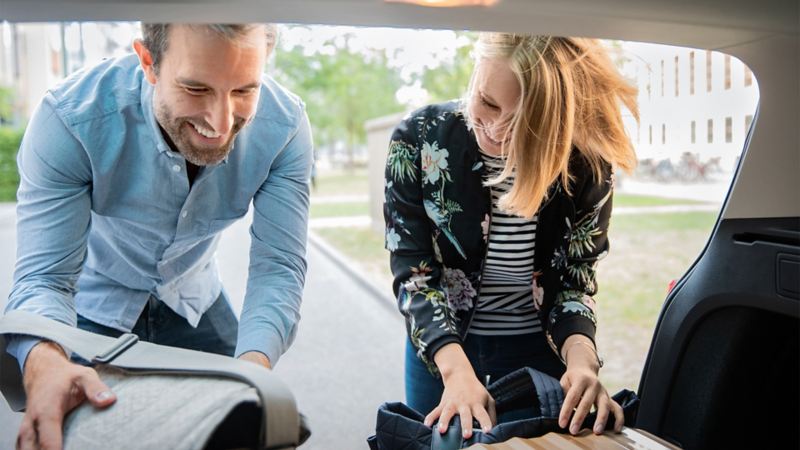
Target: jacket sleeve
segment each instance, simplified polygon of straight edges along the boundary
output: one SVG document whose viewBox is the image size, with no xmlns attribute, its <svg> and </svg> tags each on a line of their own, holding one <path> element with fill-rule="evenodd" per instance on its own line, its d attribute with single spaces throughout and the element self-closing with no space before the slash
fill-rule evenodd
<svg viewBox="0 0 800 450">
<path fill-rule="evenodd" d="M 583 334 L 594 341 L 596 327 L 595 304 L 593 297 L 597 293 L 596 270 L 597 262 L 608 254 L 609 246 L 607 233 L 612 207 L 613 185 L 613 175 L 610 166 L 605 165 L 599 182 L 589 168 L 585 167 L 584 183 L 577 192 L 573 192 L 574 216 L 563 217 L 566 233 L 563 245 L 556 248 L 550 266 L 558 272 L 557 292 L 552 307 L 547 314 L 547 331 L 548 341 L 559 356 L 564 342 L 571 334 Z"/>
<path fill-rule="evenodd" d="M 385 176 L 385 193 L 384 214 L 386 229 L 385 247 L 390 251 L 390 265 L 394 276 L 393 289 L 397 299 L 399 309 L 406 319 L 406 326 L 411 343 L 417 350 L 417 355 L 427 366 L 433 375 L 438 371 L 433 361 L 433 355 L 445 344 L 460 341 L 455 324 L 455 312 L 448 306 L 446 291 L 443 286 L 441 258 L 437 254 L 433 237 L 435 226 L 427 216 L 423 201 L 423 180 L 421 154 L 422 143 L 417 130 L 422 117 L 412 116 L 399 124 L 393 133 L 389 147 Z"/>
</svg>

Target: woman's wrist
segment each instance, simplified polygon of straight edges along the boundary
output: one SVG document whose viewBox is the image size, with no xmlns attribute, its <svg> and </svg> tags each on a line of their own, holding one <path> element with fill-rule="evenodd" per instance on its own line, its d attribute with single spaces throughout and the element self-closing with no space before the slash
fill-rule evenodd
<svg viewBox="0 0 800 450">
<path fill-rule="evenodd" d="M 565 342 L 561 350 L 561 356 L 568 368 L 585 367 L 590 369 L 597 373 L 603 364 L 602 358 L 599 357 L 595 345 L 588 337 L 581 335 L 571 335 Z"/>
<path fill-rule="evenodd" d="M 445 345 L 434 354 L 434 361 L 442 377 L 444 383 L 447 383 L 449 379 L 455 375 L 472 372 L 472 367 L 461 345 L 457 343 L 450 343 Z"/>
</svg>

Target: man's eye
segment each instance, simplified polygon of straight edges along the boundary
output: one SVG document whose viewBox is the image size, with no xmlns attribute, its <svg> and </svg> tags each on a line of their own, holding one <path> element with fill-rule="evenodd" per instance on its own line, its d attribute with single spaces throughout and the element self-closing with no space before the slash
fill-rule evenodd
<svg viewBox="0 0 800 450">
<path fill-rule="evenodd" d="M 199 95 L 207 93 L 208 89 L 199 87 L 184 87 L 185 90 L 190 94 L 195 95 Z"/>
<path fill-rule="evenodd" d="M 241 90 L 236 90 L 233 92 L 237 95 L 242 96 L 246 96 L 254 94 L 256 92 L 255 89 L 239 89 Z"/>
</svg>

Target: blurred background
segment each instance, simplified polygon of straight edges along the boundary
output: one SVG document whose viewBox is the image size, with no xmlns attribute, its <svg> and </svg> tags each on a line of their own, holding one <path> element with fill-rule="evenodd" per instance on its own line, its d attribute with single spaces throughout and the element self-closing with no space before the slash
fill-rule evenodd
<svg viewBox="0 0 800 450">
<path fill-rule="evenodd" d="M 459 98 L 466 89 L 472 68 L 471 49 L 477 35 L 473 32 L 396 29 L 282 25 L 277 47 L 265 70 L 305 100 L 316 142 L 310 225 L 310 272 L 299 338 L 276 370 L 287 378 L 307 411 L 324 411 L 316 421 L 322 425 L 309 447 L 326 448 L 326 438 L 342 439 L 341 429 L 325 421 L 344 421 L 342 409 L 351 410 L 353 442 L 360 442 L 371 427 L 369 414 L 383 400 L 401 400 L 403 325 L 393 303 L 382 217 L 383 171 L 390 132 L 404 114 L 424 104 Z M 636 389 L 660 308 L 672 281 L 681 277 L 703 249 L 718 216 L 754 118 L 759 91 L 753 74 L 741 61 L 719 52 L 630 42 L 605 41 L 620 71 L 639 89 L 640 122 L 626 115 L 627 129 L 637 151 L 640 165 L 632 175 L 619 174 L 610 233 L 611 253 L 599 266 L 598 346 L 607 363 L 600 375 L 612 393 L 621 388 Z M 133 39 L 139 36 L 139 23 L 4 23 L 0 23 L 0 203 L 0 307 L 9 293 L 14 261 L 14 202 L 18 180 L 15 157 L 27 121 L 45 91 L 72 73 L 104 59 L 129 53 Z M 226 232 L 220 248 L 222 275 L 238 313 L 246 280 L 247 219 Z M 360 301 L 353 331 L 331 326 L 340 314 L 352 314 L 352 301 Z M 351 377 L 339 388 L 317 379 L 320 373 L 335 374 L 336 379 Z"/>
</svg>

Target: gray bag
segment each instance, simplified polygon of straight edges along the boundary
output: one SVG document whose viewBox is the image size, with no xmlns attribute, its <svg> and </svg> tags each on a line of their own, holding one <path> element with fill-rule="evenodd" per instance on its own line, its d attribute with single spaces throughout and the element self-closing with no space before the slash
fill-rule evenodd
<svg viewBox="0 0 800 450">
<path fill-rule="evenodd" d="M 116 394 L 117 400 L 111 407 L 99 410 L 86 403 L 72 411 L 64 420 L 64 448 L 68 450 L 169 448 L 190 450 L 247 448 L 260 449 L 294 449 L 311 435 L 297 410 L 294 398 L 288 388 L 274 373 L 255 364 L 220 355 L 158 345 L 139 341 L 137 335 L 125 334 L 116 339 L 88 332 L 25 311 L 12 311 L 0 318 L 0 390 L 11 408 L 16 411 L 24 410 L 25 396 L 17 360 L 7 354 L 5 335 L 13 334 L 34 336 L 55 342 L 93 364 L 101 378 Z"/>
</svg>

